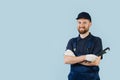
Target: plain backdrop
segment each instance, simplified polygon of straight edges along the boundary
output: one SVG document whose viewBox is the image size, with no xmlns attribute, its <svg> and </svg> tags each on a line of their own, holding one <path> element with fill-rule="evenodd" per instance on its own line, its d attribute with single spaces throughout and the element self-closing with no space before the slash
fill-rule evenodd
<svg viewBox="0 0 120 80">
<path fill-rule="evenodd" d="M 87 12 L 91 15 L 92 19 L 92 25 L 90 31 L 93 34 L 102 38 L 103 45 L 103 49 L 104 48 L 109 46 L 112 50 L 106 54 L 101 62 L 100 67 L 100 74 L 101 80 L 112 80 L 116 79 L 118 80 L 120 79 L 119 74 L 120 69 L 119 68 L 120 66 L 118 61 L 120 60 L 119 56 L 120 56 L 119 50 L 120 40 L 119 33 L 120 35 L 120 13 L 119 9 L 120 5 L 120 1 L 118 0 L 1 0 L 0 3 L 0 80 L 67 80 L 67 76 L 69 72 L 69 65 L 64 64 L 63 61 L 63 54 L 65 50 L 67 43 L 70 38 L 78 36 L 78 33 L 76 28 L 77 24 L 77 23 L 75 19 L 79 13 L 83 11 Z"/>
</svg>

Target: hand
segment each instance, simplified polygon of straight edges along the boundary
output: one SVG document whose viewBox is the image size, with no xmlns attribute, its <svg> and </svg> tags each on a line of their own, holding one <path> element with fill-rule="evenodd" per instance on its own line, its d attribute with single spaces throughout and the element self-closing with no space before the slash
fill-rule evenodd
<svg viewBox="0 0 120 80">
<path fill-rule="evenodd" d="M 87 54 L 85 58 L 85 60 L 92 62 L 94 62 L 98 57 L 96 55 L 92 54 Z"/>
</svg>

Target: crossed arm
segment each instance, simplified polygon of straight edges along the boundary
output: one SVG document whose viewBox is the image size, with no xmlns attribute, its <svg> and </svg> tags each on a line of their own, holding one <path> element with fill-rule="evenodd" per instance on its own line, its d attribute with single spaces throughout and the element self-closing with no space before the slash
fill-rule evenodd
<svg viewBox="0 0 120 80">
<path fill-rule="evenodd" d="M 88 62 L 84 61 L 80 63 L 80 64 L 88 66 L 98 66 L 100 64 L 101 56 L 100 56 L 93 62 Z"/>
<path fill-rule="evenodd" d="M 100 56 L 93 62 L 86 62 L 85 60 L 85 56 L 87 55 L 78 56 L 74 56 L 64 55 L 64 63 L 67 64 L 73 64 L 77 63 L 87 66 L 98 66 L 100 62 L 101 58 L 101 56 Z"/>
</svg>

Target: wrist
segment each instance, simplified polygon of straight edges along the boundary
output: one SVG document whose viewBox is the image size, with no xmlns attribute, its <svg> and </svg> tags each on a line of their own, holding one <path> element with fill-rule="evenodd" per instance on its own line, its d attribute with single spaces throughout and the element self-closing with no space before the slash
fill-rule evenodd
<svg viewBox="0 0 120 80">
<path fill-rule="evenodd" d="M 86 57 L 85 55 L 82 55 L 78 57 L 82 59 L 80 60 L 83 61 L 87 58 Z"/>
</svg>

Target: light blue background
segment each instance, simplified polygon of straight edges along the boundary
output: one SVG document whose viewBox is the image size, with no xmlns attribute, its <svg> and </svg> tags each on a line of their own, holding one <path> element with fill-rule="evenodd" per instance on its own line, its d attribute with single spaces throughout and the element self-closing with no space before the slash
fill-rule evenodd
<svg viewBox="0 0 120 80">
<path fill-rule="evenodd" d="M 105 58 L 101 61 L 100 68 L 100 74 L 101 80 L 112 80 L 116 79 L 119 80 L 119 73 L 120 69 L 119 68 L 120 66 L 118 61 L 120 60 L 119 55 L 120 57 L 119 50 L 120 40 L 119 36 L 120 32 L 120 13 L 119 9 L 120 5 L 120 1 L 118 0 L 1 0 L 0 3 L 0 80 L 67 80 L 67 76 L 69 72 L 69 65 L 65 65 L 63 62 L 63 54 L 66 46 L 69 39 L 78 35 L 76 28 L 77 23 L 76 22 L 75 18 L 77 17 L 78 13 L 84 11 L 89 12 L 92 18 L 93 24 L 91 28 L 91 33 L 102 38 L 104 48 L 108 46 L 112 49 L 110 52 L 103 57 Z"/>
</svg>

